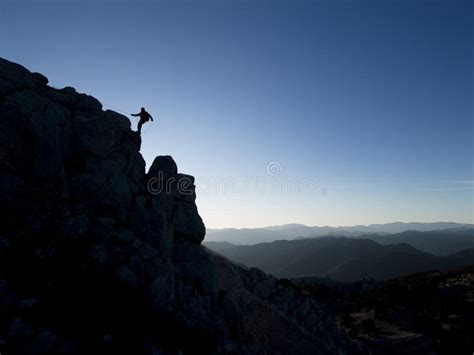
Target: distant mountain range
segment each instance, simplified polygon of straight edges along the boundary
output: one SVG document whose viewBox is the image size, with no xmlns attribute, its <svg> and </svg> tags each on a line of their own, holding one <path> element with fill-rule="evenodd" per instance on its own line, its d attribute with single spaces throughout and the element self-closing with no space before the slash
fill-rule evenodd
<svg viewBox="0 0 474 355">
<path fill-rule="evenodd" d="M 393 223 L 334 227 L 326 226 L 308 226 L 300 224 L 290 224 L 261 228 L 247 229 L 249 228 L 239 229 L 230 228 L 222 229 L 207 229 L 205 241 L 228 242 L 237 245 L 250 245 L 267 242 L 272 242 L 278 240 L 291 240 L 299 238 L 308 238 L 332 235 L 343 235 L 347 237 L 356 237 L 367 234 L 389 234 L 400 233 L 408 230 L 421 232 L 451 229 L 474 229 L 474 224 L 467 224 L 448 222 L 422 223 L 416 222 L 404 223 L 400 222 Z"/>
<path fill-rule="evenodd" d="M 373 240 L 381 244 L 386 245 L 400 243 L 407 243 L 419 250 L 439 256 L 446 256 L 467 249 L 474 249 L 474 228 L 459 228 L 455 229 L 437 230 L 425 232 L 410 230 L 399 233 L 387 235 L 377 235 L 379 234 L 365 235 L 360 237 Z"/>
<path fill-rule="evenodd" d="M 372 235 L 368 238 L 326 237 L 286 241 L 286 240 L 243 246 L 232 246 L 227 243 L 212 242 L 203 244 L 236 263 L 251 267 L 255 267 L 281 278 L 292 278 L 310 276 L 327 277 L 341 281 L 354 281 L 366 278 L 385 279 L 433 269 L 446 270 L 474 264 L 473 231 L 444 231 L 431 232 L 405 232 L 388 236 Z M 417 244 L 425 249 L 439 251 L 440 256 L 416 249 L 412 244 Z M 376 238 L 382 238 L 381 242 L 386 245 L 375 242 Z"/>
</svg>

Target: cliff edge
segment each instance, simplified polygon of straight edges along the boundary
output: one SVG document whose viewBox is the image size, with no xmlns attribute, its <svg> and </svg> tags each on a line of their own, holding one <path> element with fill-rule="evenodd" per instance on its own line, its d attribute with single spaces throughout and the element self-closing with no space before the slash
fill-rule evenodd
<svg viewBox="0 0 474 355">
<path fill-rule="evenodd" d="M 16 64 L 0 58 L 0 193 L 2 218 L 0 225 L 0 352 L 37 354 L 46 352 L 158 354 L 165 353 L 345 353 L 346 340 L 324 309 L 288 283 L 271 277 L 256 269 L 245 270 L 210 252 L 200 245 L 205 235 L 205 228 L 196 208 L 194 177 L 180 173 L 171 156 L 157 156 L 147 172 L 140 152 L 141 137 L 131 129 L 129 118 L 109 110 L 103 111 L 99 101 L 70 87 L 58 90 L 48 86 L 48 78 Z"/>
</svg>

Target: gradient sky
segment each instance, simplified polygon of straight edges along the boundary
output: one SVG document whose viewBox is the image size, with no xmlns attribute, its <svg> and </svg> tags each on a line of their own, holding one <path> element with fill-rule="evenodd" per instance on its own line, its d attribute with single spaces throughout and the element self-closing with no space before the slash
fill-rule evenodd
<svg viewBox="0 0 474 355">
<path fill-rule="evenodd" d="M 473 67 L 474 17 L 473 1 L 382 1 L 106 1 L 0 1 L 0 56 L 45 74 L 54 87 L 73 86 L 124 113 L 137 112 L 142 105 L 157 118 L 152 126 L 144 126 L 142 153 L 149 167 L 156 155 L 171 154 L 182 171 L 197 177 L 199 211 L 208 227 L 253 227 L 296 222 L 311 225 L 343 225 L 411 221 L 441 221 L 474 222 L 474 170 L 473 123 L 474 71 Z"/>
</svg>

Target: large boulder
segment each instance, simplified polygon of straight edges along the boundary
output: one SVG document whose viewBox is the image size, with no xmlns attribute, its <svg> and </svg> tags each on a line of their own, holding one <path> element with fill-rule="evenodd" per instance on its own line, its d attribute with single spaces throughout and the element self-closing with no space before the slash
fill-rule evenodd
<svg viewBox="0 0 474 355">
<path fill-rule="evenodd" d="M 157 183 L 157 187 L 161 187 L 166 189 L 165 183 L 171 179 L 176 177 L 178 170 L 176 164 L 171 156 L 157 156 L 154 160 L 149 170 L 147 175 L 148 179 L 153 179 Z"/>
</svg>

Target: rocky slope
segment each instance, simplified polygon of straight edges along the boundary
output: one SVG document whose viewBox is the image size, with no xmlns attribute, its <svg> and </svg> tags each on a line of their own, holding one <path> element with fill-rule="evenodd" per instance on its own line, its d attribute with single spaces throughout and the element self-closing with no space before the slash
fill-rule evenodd
<svg viewBox="0 0 474 355">
<path fill-rule="evenodd" d="M 434 271 L 425 272 L 383 281 L 366 279 L 353 283 L 339 283 L 332 280 L 325 280 L 314 278 L 306 278 L 291 280 L 297 285 L 313 296 L 317 302 L 325 303 L 335 316 L 338 322 L 349 334 L 353 343 L 352 350 L 362 346 L 367 354 L 471 354 L 474 347 L 474 266 L 444 272 Z"/>
<path fill-rule="evenodd" d="M 4 354 L 58 352 L 87 353 L 259 353 L 345 353 L 346 341 L 331 318 L 320 305 L 294 288 L 255 269 L 245 270 L 205 250 L 200 244 L 205 234 L 205 228 L 196 208 L 193 177 L 178 173 L 176 164 L 170 156 L 157 156 L 147 173 L 140 151 L 141 138 L 131 128 L 128 118 L 112 111 L 103 111 L 99 101 L 70 87 L 59 90 L 49 87 L 47 77 L 0 58 L 0 193 L 2 218 L 0 224 L 0 352 Z"/>
</svg>

